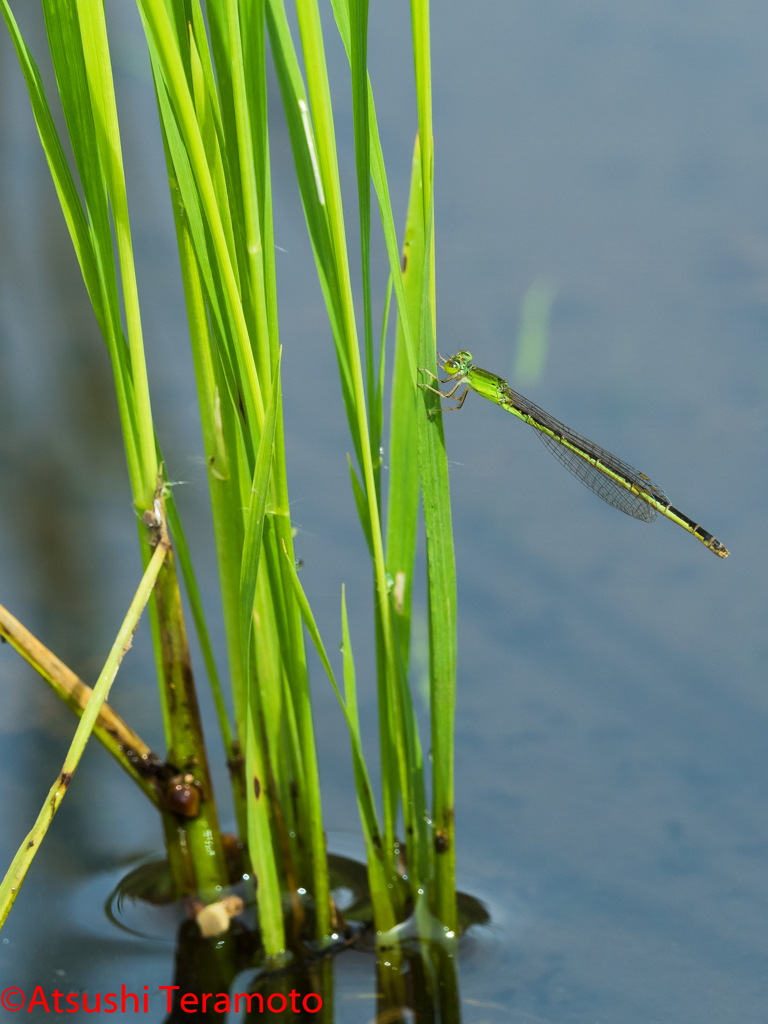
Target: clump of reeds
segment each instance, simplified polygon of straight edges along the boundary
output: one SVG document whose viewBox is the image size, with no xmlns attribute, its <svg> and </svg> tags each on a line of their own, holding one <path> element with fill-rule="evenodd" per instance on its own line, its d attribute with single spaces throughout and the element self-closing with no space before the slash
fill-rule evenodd
<svg viewBox="0 0 768 1024">
<path fill-rule="evenodd" d="M 161 446 L 153 425 L 119 129 L 103 0 L 42 0 L 52 61 L 74 166 L 66 159 L 37 67 L 15 23 L 9 0 L 0 3 L 26 81 L 38 130 L 112 367 L 145 572 L 139 594 L 148 594 L 167 750 L 163 761 L 150 756 L 137 737 L 120 743 L 88 697 L 5 618 L 0 629 L 82 715 L 77 750 L 66 766 L 70 777 L 91 727 L 161 809 L 169 863 L 176 890 L 214 900 L 230 881 L 196 700 L 178 581 L 179 569 L 194 616 L 229 764 L 241 845 L 256 876 L 259 923 L 266 955 L 279 958 L 293 940 L 286 936 L 284 892 L 294 921 L 324 944 L 336 927 L 328 873 L 304 638 L 305 627 L 323 662 L 348 724 L 376 930 L 381 943 L 393 943 L 393 927 L 412 914 L 419 936 L 451 942 L 457 933 L 453 809 L 453 726 L 456 659 L 456 599 L 447 467 L 437 395 L 418 387 L 420 368 L 436 371 L 435 346 L 433 158 L 428 4 L 411 0 L 418 131 L 405 236 L 398 246 L 367 64 L 368 0 L 331 0 L 351 69 L 363 302 L 355 308 L 329 82 L 317 0 L 297 0 L 298 51 L 280 0 L 137 0 L 150 56 L 177 236 L 208 475 L 228 658 L 227 674 L 217 670 L 182 524 L 163 474 Z M 354 458 L 349 464 L 351 487 L 373 570 L 381 774 L 380 801 L 373 792 L 360 736 L 353 654 L 342 587 L 343 683 L 339 687 L 296 571 L 289 506 L 280 386 L 280 349 L 267 116 L 267 49 L 276 69 L 308 229 L 330 324 Z M 420 500 L 426 534 L 430 653 L 431 793 L 408 680 L 412 596 Z M 383 325 L 374 325 L 370 265 L 372 181 L 391 268 Z M 392 291 L 397 304 L 386 481 L 382 477 L 387 315 Z M 23 877 L 17 866 L 2 892 L 6 915 Z M 232 719 L 223 693 L 222 676 L 231 688 Z"/>
</svg>

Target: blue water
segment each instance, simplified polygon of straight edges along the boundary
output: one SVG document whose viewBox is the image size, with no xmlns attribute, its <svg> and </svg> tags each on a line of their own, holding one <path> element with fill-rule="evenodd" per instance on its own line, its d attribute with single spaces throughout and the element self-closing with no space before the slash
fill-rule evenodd
<svg viewBox="0 0 768 1024">
<path fill-rule="evenodd" d="M 546 371 L 524 391 L 536 403 L 645 472 L 733 553 L 723 563 L 666 519 L 648 527 L 607 507 L 563 471 L 523 425 L 472 395 L 459 415 L 446 418 L 457 548 L 460 637 L 456 814 L 460 885 L 488 901 L 497 924 L 467 952 L 461 979 L 464 1021 L 562 1024 L 764 1024 L 768 1010 L 768 815 L 766 647 L 766 400 L 768 389 L 768 11 L 754 1 L 522 2 L 433 5 L 435 105 L 438 340 L 444 354 L 469 346 L 479 364 L 512 379 L 520 304 L 531 283 L 548 277 L 556 287 Z M 87 680 L 97 673 L 138 578 L 135 534 L 106 357 L 84 294 L 8 40 L 0 34 L 0 600 Z M 369 566 L 349 490 L 345 455 L 349 444 L 327 324 L 292 175 L 290 151 L 275 95 L 273 157 L 290 483 L 304 581 L 330 649 L 339 640 L 339 586 L 347 584 L 368 740 L 375 738 Z M 86 892 L 130 855 L 157 849 L 159 832 L 152 812 L 101 750 L 89 750 L 3 933 L 3 984 L 107 988 L 115 983 L 168 984 L 172 949 L 142 946 L 105 930 Z M 197 556 L 207 606 L 215 611 L 216 589 L 201 452 L 172 228 L 146 63 L 132 5 L 111 1 L 117 69 L 156 420 Z M 1 648 L 0 699 L 3 864 L 11 858 L 61 764 L 73 723 L 9 648 Z M 414 132 L 407 6 L 399 1 L 372 9 L 371 71 L 398 222 L 403 223 Z M 317 726 L 328 828 L 354 843 L 357 821 L 344 726 L 321 674 L 315 671 Z M 152 661 L 144 628 L 115 685 L 113 702 L 152 746 L 162 748 L 153 694 Z M 363 1023 L 373 1017 L 371 962 L 354 953 L 338 964 L 338 1020 Z M 347 68 L 327 23 L 349 218 L 356 208 Z M 36 54 L 44 54 L 36 11 L 17 2 Z M 380 250 L 373 261 L 379 305 L 388 272 Z"/>
</svg>

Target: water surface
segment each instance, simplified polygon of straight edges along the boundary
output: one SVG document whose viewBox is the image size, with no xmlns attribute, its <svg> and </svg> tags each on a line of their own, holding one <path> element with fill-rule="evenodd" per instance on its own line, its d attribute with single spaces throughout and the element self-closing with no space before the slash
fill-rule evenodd
<svg viewBox="0 0 768 1024">
<path fill-rule="evenodd" d="M 768 779 L 765 754 L 766 394 L 768 387 L 768 11 L 754 1 L 498 2 L 434 4 L 438 339 L 444 353 L 468 346 L 479 364 L 512 379 L 520 305 L 531 283 L 546 277 L 557 287 L 545 373 L 525 394 L 556 416 L 647 473 L 733 552 L 725 564 L 668 521 L 642 525 L 607 507 L 563 471 L 523 425 L 473 395 L 446 423 L 454 506 L 460 613 L 457 814 L 461 886 L 488 900 L 497 922 L 461 967 L 465 1020 L 562 1024 L 761 1024 L 765 1020 L 768 935 Z M 99 669 L 139 577 L 135 533 L 107 361 L 77 270 L 8 40 L 2 34 L 0 64 L 0 600 L 89 682 Z M 304 580 L 329 648 L 340 638 L 339 592 L 347 583 L 368 739 L 375 738 L 368 564 L 348 486 L 346 432 L 330 338 L 295 187 L 287 138 L 275 96 L 273 155 L 290 485 Z M 3 984 L 109 988 L 121 982 L 168 984 L 172 949 L 142 945 L 83 919 L 83 891 L 130 856 L 158 848 L 159 832 L 153 813 L 99 748 L 87 754 L 3 933 Z M 170 212 L 147 68 L 133 6 L 112 1 L 117 70 L 155 415 L 192 540 L 217 643 L 222 649 L 200 440 Z M 12 651 L 0 649 L 4 864 L 28 829 L 62 760 L 74 723 Z M 415 128 L 405 4 L 372 5 L 371 71 L 398 219 L 403 222 Z M 319 670 L 313 673 L 327 827 L 354 837 L 357 821 L 343 722 Z M 162 748 L 146 628 L 116 682 L 113 702 L 153 747 Z M 354 953 L 338 965 L 338 1020 L 362 1023 L 372 1018 L 370 961 Z M 328 23 L 350 218 L 355 208 L 347 68 Z M 37 56 L 44 52 L 36 8 L 16 3 Z M 388 269 L 378 253 L 374 280 L 381 296 Z"/>
</svg>

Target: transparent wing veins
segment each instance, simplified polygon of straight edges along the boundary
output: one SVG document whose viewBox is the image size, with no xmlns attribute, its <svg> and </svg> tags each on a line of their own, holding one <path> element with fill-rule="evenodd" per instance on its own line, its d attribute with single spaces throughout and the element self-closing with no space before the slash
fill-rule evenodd
<svg viewBox="0 0 768 1024">
<path fill-rule="evenodd" d="M 653 522 L 657 516 L 657 510 L 640 497 L 628 490 L 581 455 L 560 442 L 559 438 L 566 441 L 629 482 L 639 487 L 661 503 L 669 504 L 669 500 L 663 491 L 644 474 L 569 428 L 521 395 L 515 392 L 507 385 L 504 389 L 505 395 L 517 409 L 533 421 L 532 425 L 545 445 L 564 467 L 589 489 L 608 504 L 630 516 L 644 522 Z M 553 436 L 538 428 L 537 424 L 552 432 Z"/>
</svg>

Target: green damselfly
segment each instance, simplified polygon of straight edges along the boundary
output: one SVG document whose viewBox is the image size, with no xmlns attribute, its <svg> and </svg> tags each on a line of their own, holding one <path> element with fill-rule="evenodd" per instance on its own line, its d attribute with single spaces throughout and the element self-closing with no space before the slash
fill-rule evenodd
<svg viewBox="0 0 768 1024">
<path fill-rule="evenodd" d="M 586 486 L 611 506 L 641 521 L 653 522 L 659 512 L 689 532 L 720 558 L 726 558 L 729 552 L 715 537 L 673 506 L 663 491 L 646 476 L 610 453 L 572 430 L 511 388 L 504 379 L 475 365 L 470 352 L 463 350 L 446 360 L 441 359 L 442 368 L 449 376 L 442 381 L 428 371 L 424 371 L 440 383 L 454 383 L 452 390 L 445 392 L 426 384 L 422 385 L 445 398 L 452 398 L 461 386 L 465 384 L 465 390 L 457 399 L 458 404 L 443 411 L 454 411 L 461 408 L 470 389 L 516 416 L 536 429 L 538 436 L 561 463 Z"/>
</svg>

